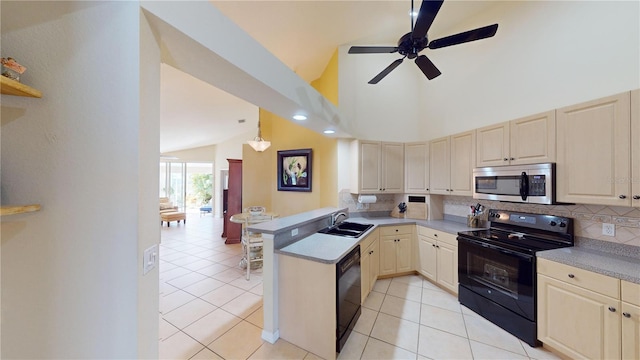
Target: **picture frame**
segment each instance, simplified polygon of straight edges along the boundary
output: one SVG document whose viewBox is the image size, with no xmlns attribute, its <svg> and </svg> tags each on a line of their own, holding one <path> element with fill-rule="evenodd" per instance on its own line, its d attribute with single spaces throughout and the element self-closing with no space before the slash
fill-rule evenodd
<svg viewBox="0 0 640 360">
<path fill-rule="evenodd" d="M 277 173 L 278 191 L 287 191 L 312 192 L 312 149 L 308 149 L 286 150 L 277 151 Z"/>
</svg>

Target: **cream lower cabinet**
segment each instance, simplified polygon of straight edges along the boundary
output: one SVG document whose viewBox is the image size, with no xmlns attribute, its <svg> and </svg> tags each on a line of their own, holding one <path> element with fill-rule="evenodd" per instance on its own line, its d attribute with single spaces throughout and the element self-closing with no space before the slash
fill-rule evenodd
<svg viewBox="0 0 640 360">
<path fill-rule="evenodd" d="M 470 196 L 473 194 L 472 178 L 472 173 L 476 160 L 476 136 L 475 131 L 470 131 L 443 138 L 432 140 L 429 144 L 429 157 L 430 175 L 429 186 L 431 194 Z"/>
<path fill-rule="evenodd" d="M 417 226 L 418 240 L 419 261 L 418 272 L 433 282 L 449 290 L 454 293 L 458 294 L 458 259 L 457 240 L 455 235 L 442 232 L 425 227 Z"/>
<path fill-rule="evenodd" d="M 538 340 L 572 358 L 603 359 L 621 359 L 621 323 L 620 280 L 544 259 L 538 258 L 537 290 L 538 314 Z"/>
<path fill-rule="evenodd" d="M 375 229 L 372 233 L 367 236 L 361 243 L 361 300 L 363 304 L 370 291 L 373 289 L 379 273 L 380 252 L 379 239 L 379 230 Z"/>
<path fill-rule="evenodd" d="M 412 260 L 413 238 L 413 229 L 416 227 L 412 225 L 403 225 L 401 226 L 388 226 L 380 228 L 380 275 L 390 275 L 400 273 L 409 272 L 413 270 Z"/>
<path fill-rule="evenodd" d="M 640 359 L 640 284 L 631 283 L 626 281 L 621 281 L 622 315 L 622 358 L 626 360 Z"/>
</svg>

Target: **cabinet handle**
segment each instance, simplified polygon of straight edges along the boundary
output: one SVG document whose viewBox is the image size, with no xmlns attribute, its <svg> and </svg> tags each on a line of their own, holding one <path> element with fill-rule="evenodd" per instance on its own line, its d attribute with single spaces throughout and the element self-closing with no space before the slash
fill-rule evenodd
<svg viewBox="0 0 640 360">
<path fill-rule="evenodd" d="M 439 245 L 436 245 L 436 248 L 439 248 Z"/>
<path fill-rule="evenodd" d="M 512 161 L 516 159 L 513 157 L 511 157 L 510 160 L 512 160 Z"/>
<path fill-rule="evenodd" d="M 630 318 L 631 316 L 631 314 L 627 312 L 623 312 L 623 316 L 627 318 Z"/>
<path fill-rule="evenodd" d="M 570 273 L 569 275 L 568 273 L 568 277 L 570 278 L 574 278 L 575 276 L 575 275 Z"/>
<path fill-rule="evenodd" d="M 611 312 L 616 312 L 616 308 L 611 306 L 607 308 L 609 309 L 608 310 Z"/>
<path fill-rule="evenodd" d="M 508 161 L 508 158 L 505 157 L 504 159 L 503 157 L 503 161 Z"/>
<path fill-rule="evenodd" d="M 439 235 L 435 234 L 434 233 L 434 237 L 437 237 Z"/>
<path fill-rule="evenodd" d="M 434 244 L 432 244 L 432 247 L 436 247 L 436 245 Z"/>
<path fill-rule="evenodd" d="M 619 195 L 619 198 L 622 199 L 626 199 L 626 195 Z"/>
<path fill-rule="evenodd" d="M 429 188 L 426 188 L 426 191 L 429 191 Z M 639 198 L 640 198 L 640 197 L 639 196 Z"/>
<path fill-rule="evenodd" d="M 639 200 L 640 199 L 640 195 L 634 195 L 633 198 L 635 200 Z"/>
</svg>

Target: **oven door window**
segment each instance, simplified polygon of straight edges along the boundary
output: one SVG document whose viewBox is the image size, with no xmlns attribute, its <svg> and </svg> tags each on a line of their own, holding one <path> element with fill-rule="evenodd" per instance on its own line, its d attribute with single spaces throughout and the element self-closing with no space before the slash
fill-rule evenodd
<svg viewBox="0 0 640 360">
<path fill-rule="evenodd" d="M 531 319 L 535 319 L 535 296 L 534 292 L 535 278 L 535 264 L 533 256 L 525 255 L 518 255 L 469 242 L 459 238 L 459 280 L 461 285 L 513 311 Z"/>
</svg>

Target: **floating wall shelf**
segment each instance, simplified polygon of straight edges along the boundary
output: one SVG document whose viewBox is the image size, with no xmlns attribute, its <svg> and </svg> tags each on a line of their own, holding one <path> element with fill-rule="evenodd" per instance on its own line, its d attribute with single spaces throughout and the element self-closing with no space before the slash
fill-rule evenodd
<svg viewBox="0 0 640 360">
<path fill-rule="evenodd" d="M 19 96 L 41 98 L 43 94 L 38 90 L 31 87 L 23 84 L 19 82 L 0 75 L 0 89 L 2 94 L 12 95 Z"/>
<path fill-rule="evenodd" d="M 31 205 L 27 205 L 5 206 L 0 206 L 0 216 L 4 216 L 24 213 L 35 212 L 41 210 L 41 206 L 37 204 L 33 204 Z"/>
</svg>

